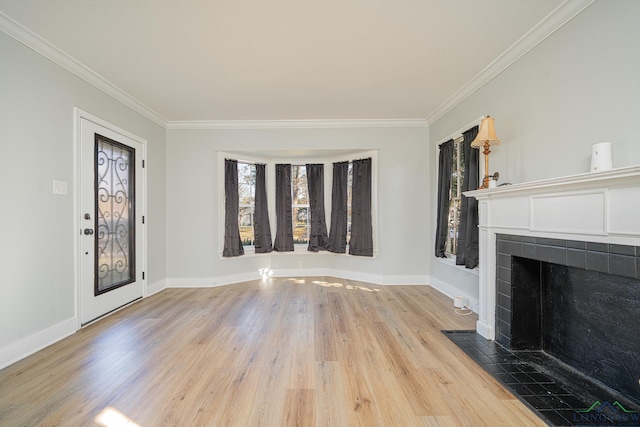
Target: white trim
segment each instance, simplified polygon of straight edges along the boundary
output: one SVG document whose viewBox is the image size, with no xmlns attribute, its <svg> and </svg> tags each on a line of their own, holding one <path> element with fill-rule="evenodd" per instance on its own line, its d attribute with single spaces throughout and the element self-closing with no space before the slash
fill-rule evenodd
<svg viewBox="0 0 640 427">
<path fill-rule="evenodd" d="M 220 129 L 224 130 L 235 129 L 306 129 L 329 128 L 354 128 L 393 127 L 428 127 L 427 121 L 423 119 L 357 119 L 325 120 L 320 119 L 316 120 L 228 120 L 224 121 L 220 120 L 186 121 L 169 121 L 166 126 L 167 129 L 174 130 L 185 130 L 200 129 L 211 130 Z"/>
<path fill-rule="evenodd" d="M 81 148 L 82 139 L 81 124 L 82 119 L 87 120 L 137 142 L 142 145 L 142 158 L 146 163 L 147 155 L 147 140 L 125 130 L 74 106 L 73 113 L 74 139 L 74 175 L 73 179 L 74 223 L 74 230 L 81 230 L 80 220 L 82 212 L 80 189 L 80 182 L 82 177 Z M 75 315 L 78 330 L 82 327 L 81 323 L 80 308 L 81 256 L 81 236 L 79 232 L 74 240 L 74 300 Z M 139 271 L 145 272 L 145 277 L 142 281 L 142 298 L 148 297 L 148 278 L 147 258 L 148 254 L 147 229 L 148 220 L 140 230 L 142 234 L 142 259 L 137 261 Z M 148 219 L 147 210 L 147 165 L 141 169 L 142 185 L 142 195 L 139 195 L 141 203 L 136 208 L 138 214 Z"/>
<path fill-rule="evenodd" d="M 476 323 L 476 332 L 481 336 L 487 339 L 495 339 L 495 328 L 491 326 L 489 326 L 486 322 L 482 320 L 478 320 Z M 491 337 L 493 338 L 488 338 Z"/>
<path fill-rule="evenodd" d="M 19 340 L 1 348 L 0 349 L 0 369 L 1 369 L 29 356 L 34 353 L 73 334 L 77 331 L 76 327 L 78 320 L 74 317 L 42 330 L 34 334 Z"/>
<path fill-rule="evenodd" d="M 461 127 L 447 136 L 440 139 L 436 145 L 437 150 L 439 151 L 439 145 L 451 139 L 456 139 L 463 136 L 463 132 L 470 130 L 473 126 L 480 126 L 481 122 L 486 116 L 483 115 L 476 119 Z"/>
<path fill-rule="evenodd" d="M 452 299 L 456 296 L 461 296 L 469 301 L 469 305 L 472 310 L 477 313 L 478 311 L 479 302 L 478 298 L 472 295 L 462 291 L 454 285 L 436 278 L 430 276 L 430 286 Z"/>
<path fill-rule="evenodd" d="M 224 257 L 220 250 L 217 254 L 219 260 L 235 260 L 251 258 L 279 257 L 296 256 L 296 257 L 303 256 L 303 257 L 310 256 L 316 257 L 321 256 L 340 257 L 354 259 L 354 256 L 348 253 L 348 245 L 346 253 L 337 253 L 326 251 L 313 252 L 307 250 L 308 244 L 304 243 L 305 244 L 294 244 L 294 251 L 279 252 L 274 250 L 274 251 L 267 253 L 255 253 L 254 247 L 244 247 L 245 254 L 237 257 Z M 369 260 L 373 260 L 378 258 L 378 250 L 376 249 L 371 257 L 363 257 L 355 256 L 357 258 L 365 258 Z"/>
<path fill-rule="evenodd" d="M 273 270 L 272 278 L 282 278 L 289 277 L 293 278 L 302 277 L 332 277 L 340 279 L 359 281 L 372 284 L 388 286 L 409 285 L 418 285 L 431 286 L 429 276 L 425 275 L 395 275 L 387 276 L 376 274 L 330 268 L 312 268 L 308 269 L 279 269 Z M 167 288 L 205 288 L 221 286 L 261 279 L 258 270 L 252 272 L 207 278 L 185 278 L 167 279 Z"/>
<path fill-rule="evenodd" d="M 219 286 L 216 278 L 170 278 L 166 280 L 167 288 L 206 288 Z"/>
<path fill-rule="evenodd" d="M 302 277 L 333 277 L 348 280 L 360 281 L 378 285 L 382 285 L 384 281 L 384 277 L 380 275 L 358 272 L 328 268 L 315 268 L 311 269 L 274 269 L 272 277 L 277 278 L 282 278 L 289 277 L 293 278 Z M 257 270 L 252 272 L 205 278 L 176 278 L 167 280 L 168 288 L 206 288 L 236 284 L 248 281 L 258 280 L 261 278 Z M 425 282 L 420 284 L 427 284 Z"/>
<path fill-rule="evenodd" d="M 453 268 L 455 268 L 460 271 L 463 271 L 470 274 L 477 276 L 479 275 L 479 269 L 480 268 L 476 267 L 472 269 L 466 268 L 465 266 L 456 264 L 456 259 L 454 258 L 448 258 L 450 257 L 444 258 L 436 257 L 436 262 L 439 262 Z"/>
<path fill-rule="evenodd" d="M 412 286 L 420 285 L 429 286 L 430 278 L 428 275 L 384 275 L 383 278 L 383 284 L 386 286 L 391 286 L 414 285 Z"/>
<path fill-rule="evenodd" d="M 434 123 L 482 87 L 500 74 L 520 58 L 543 41 L 594 2 L 596 0 L 566 0 L 555 9 L 539 23 L 524 35 L 461 88 L 457 91 L 426 118 L 426 122 L 430 124 Z"/>
<path fill-rule="evenodd" d="M 147 289 L 146 296 L 148 297 L 155 294 L 160 292 L 163 290 L 167 289 L 168 285 L 167 283 L 167 279 L 163 279 L 147 285 Z"/>
<path fill-rule="evenodd" d="M 636 186 L 640 175 L 640 165 L 634 165 L 601 172 L 588 172 L 567 176 L 550 178 L 488 189 L 476 190 L 468 191 L 463 194 L 468 197 L 475 197 L 479 200 L 499 198 L 504 198 L 543 194 L 550 194 L 562 192 L 598 189 L 605 185 L 609 188 L 617 187 Z"/>
<path fill-rule="evenodd" d="M 70 72 L 86 81 L 98 89 L 102 91 L 159 125 L 166 128 L 167 120 L 160 115 L 107 80 L 63 51 L 42 38 L 8 16 L 0 11 L 0 30 L 12 37 L 26 46 Z"/>
<path fill-rule="evenodd" d="M 378 149 L 364 149 L 330 157 L 316 157 L 312 155 L 315 150 L 305 150 L 311 154 L 304 158 L 266 158 L 259 155 L 255 155 L 250 151 L 233 152 L 223 151 L 217 151 L 218 203 L 218 231 L 217 254 L 219 259 L 224 260 L 270 255 L 281 255 L 292 254 L 296 255 L 309 254 L 315 255 L 322 254 L 329 254 L 341 256 L 347 256 L 343 254 L 333 254 L 329 252 L 307 252 L 307 244 L 294 244 L 294 251 L 286 252 L 278 252 L 274 251 L 268 254 L 256 254 L 253 246 L 244 248 L 246 253 L 239 257 L 223 257 L 225 212 L 224 206 L 225 200 L 224 175 L 225 159 L 235 159 L 239 162 L 249 162 L 262 163 L 266 165 L 266 180 L 268 207 L 272 235 L 275 239 L 277 224 L 275 206 L 275 165 L 281 163 L 289 163 L 293 165 L 300 165 L 311 161 L 325 164 L 325 212 L 331 212 L 332 163 L 342 161 L 352 161 L 356 159 L 371 158 L 372 164 L 372 201 L 373 257 L 368 258 L 377 258 L 379 250 L 379 217 L 378 194 Z"/>
<path fill-rule="evenodd" d="M 541 180 L 488 189 L 470 191 L 463 193 L 468 197 L 475 197 L 479 202 L 480 221 L 479 228 L 479 299 L 477 332 L 489 340 L 495 339 L 496 311 L 496 234 L 517 234 L 523 236 L 573 240 L 635 246 L 640 246 L 640 228 L 635 228 L 637 215 L 634 209 L 623 209 L 629 207 L 625 200 L 640 192 L 640 166 L 633 166 L 595 173 L 590 172 L 569 176 Z M 608 205 L 609 201 L 607 193 L 614 190 L 625 192 L 617 195 L 621 204 L 615 208 Z M 589 197 L 595 195 L 604 197 L 599 203 L 580 201 L 573 202 L 575 197 Z M 577 227 L 568 226 L 563 218 L 583 215 Z M 536 215 L 545 215 L 549 220 L 538 227 L 534 221 L 534 208 Z M 553 203 L 538 206 L 539 210 L 532 203 L 545 198 L 554 199 Z M 621 231 L 629 228 L 627 235 L 613 234 L 606 234 L 607 227 Z M 514 225 L 526 227 L 518 229 L 516 233 L 510 233 L 514 224 L 511 218 L 521 218 L 520 222 Z M 590 207 L 596 215 L 584 216 L 584 204 L 595 205 Z M 620 212 L 620 216 L 614 219 L 610 215 L 613 208 Z"/>
<path fill-rule="evenodd" d="M 566 0 L 486 67 L 442 104 L 425 119 L 409 119 L 295 120 L 237 120 L 169 121 L 66 53 L 45 40 L 0 11 L 0 30 L 77 76 L 81 78 L 166 129 L 260 129 L 293 128 L 414 127 L 426 127 L 439 119 L 511 65 L 521 57 L 548 37 L 596 0 Z"/>
</svg>

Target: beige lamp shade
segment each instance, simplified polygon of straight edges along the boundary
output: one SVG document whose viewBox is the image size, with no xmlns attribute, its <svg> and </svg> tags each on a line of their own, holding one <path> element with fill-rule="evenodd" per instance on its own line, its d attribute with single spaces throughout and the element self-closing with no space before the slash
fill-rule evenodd
<svg viewBox="0 0 640 427">
<path fill-rule="evenodd" d="M 494 126 L 494 118 L 488 116 L 482 119 L 478 133 L 471 146 L 475 148 L 480 148 L 484 146 L 485 142 L 487 142 L 491 145 L 496 145 L 500 144 L 500 140 L 497 138 Z"/>
</svg>

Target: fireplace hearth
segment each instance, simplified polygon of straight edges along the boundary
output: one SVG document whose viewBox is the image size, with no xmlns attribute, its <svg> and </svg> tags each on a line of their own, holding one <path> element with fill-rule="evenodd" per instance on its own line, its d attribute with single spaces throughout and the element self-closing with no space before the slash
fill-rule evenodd
<svg viewBox="0 0 640 427">
<path fill-rule="evenodd" d="M 587 173 L 520 183 L 498 188 L 468 191 L 463 195 L 478 199 L 479 221 L 479 266 L 478 319 L 474 339 L 486 341 L 487 348 L 466 352 L 490 370 L 496 369 L 487 360 L 498 359 L 506 351 L 514 366 L 507 364 L 499 369 L 535 370 L 553 381 L 553 386 L 520 384 L 510 388 L 521 397 L 520 391 L 535 395 L 528 404 L 537 409 L 547 408 L 554 403 L 552 419 L 575 416 L 579 402 L 545 397 L 546 391 L 552 396 L 565 396 L 568 391 L 584 404 L 601 403 L 601 409 L 616 412 L 616 403 L 632 407 L 635 415 L 640 417 L 640 352 L 639 343 L 640 270 L 640 166 L 630 166 L 597 173 Z M 532 380 L 535 375 L 512 375 L 506 371 L 506 381 Z M 456 335 L 463 343 L 467 338 L 463 335 Z M 498 353 L 490 357 L 484 356 L 494 350 Z"/>
</svg>

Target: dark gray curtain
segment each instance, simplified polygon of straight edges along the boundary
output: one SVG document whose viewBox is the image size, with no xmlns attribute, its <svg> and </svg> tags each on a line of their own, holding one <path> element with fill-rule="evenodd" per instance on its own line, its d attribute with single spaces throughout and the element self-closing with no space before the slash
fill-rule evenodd
<svg viewBox="0 0 640 427">
<path fill-rule="evenodd" d="M 237 160 L 225 159 L 225 230 L 223 254 L 224 257 L 231 257 L 243 255 L 244 251 L 240 236 L 238 219 L 239 211 L 238 176 Z"/>
<path fill-rule="evenodd" d="M 276 234 L 274 244 L 274 250 L 279 252 L 294 251 L 293 235 L 292 212 L 291 177 L 291 164 L 276 164 Z"/>
<path fill-rule="evenodd" d="M 324 164 L 306 164 L 307 185 L 308 189 L 310 212 L 310 233 L 308 245 L 308 251 L 316 252 L 328 249 L 328 238 L 324 205 Z"/>
<path fill-rule="evenodd" d="M 450 200 L 450 191 L 452 174 L 453 160 L 454 140 L 452 139 L 443 143 L 439 147 L 438 191 L 437 200 L 437 222 L 435 246 L 435 256 L 445 258 L 445 247 L 447 238 L 448 226 L 448 220 Z"/>
<path fill-rule="evenodd" d="M 255 202 L 254 221 L 254 244 L 256 253 L 268 253 L 273 250 L 267 200 L 265 172 L 266 168 L 264 164 L 255 164 L 256 172 Z"/>
<path fill-rule="evenodd" d="M 353 160 L 352 202 L 351 238 L 349 244 L 349 254 L 361 256 L 373 256 L 372 221 L 372 158 Z"/>
<path fill-rule="evenodd" d="M 459 236 L 456 257 L 456 265 L 463 265 L 467 268 L 475 268 L 478 264 L 479 257 L 478 202 L 474 197 L 466 197 L 462 195 L 459 227 L 458 236 Z M 463 145 L 465 164 L 462 191 L 477 190 L 479 183 L 479 150 L 471 147 L 471 143 L 475 138 L 478 132 L 478 126 L 476 126 L 463 133 L 464 140 Z"/>
<path fill-rule="evenodd" d="M 349 162 L 333 163 L 332 203 L 331 220 L 329 238 L 328 251 L 336 253 L 346 253 L 346 244 L 348 213 L 347 209 L 348 195 L 348 176 Z"/>
</svg>

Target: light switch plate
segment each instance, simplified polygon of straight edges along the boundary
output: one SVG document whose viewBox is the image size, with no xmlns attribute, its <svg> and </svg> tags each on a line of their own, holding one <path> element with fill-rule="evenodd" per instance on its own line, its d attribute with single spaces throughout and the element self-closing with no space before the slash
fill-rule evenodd
<svg viewBox="0 0 640 427">
<path fill-rule="evenodd" d="M 67 186 L 67 182 L 65 181 L 53 180 L 53 194 L 56 195 L 67 195 L 68 191 Z"/>
</svg>

